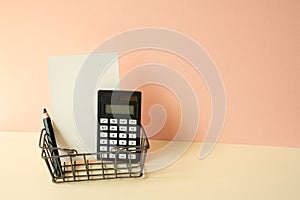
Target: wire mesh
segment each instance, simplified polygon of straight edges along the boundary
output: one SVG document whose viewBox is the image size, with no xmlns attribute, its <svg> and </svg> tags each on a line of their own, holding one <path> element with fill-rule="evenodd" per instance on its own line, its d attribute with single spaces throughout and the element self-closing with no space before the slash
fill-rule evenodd
<svg viewBox="0 0 300 200">
<path fill-rule="evenodd" d="M 138 178 L 143 176 L 143 170 L 147 152 L 150 146 L 144 130 L 145 129 L 141 128 L 140 146 L 135 146 L 133 149 L 132 146 L 121 146 L 123 147 L 116 146 L 108 152 L 86 153 L 78 153 L 77 149 L 59 148 L 60 147 L 54 148 L 49 145 L 48 134 L 44 129 L 41 130 L 39 146 L 42 150 L 41 156 L 44 160 L 47 166 L 54 183 L 85 181 L 109 179 L 130 178 Z M 105 160 L 102 155 L 109 153 L 115 154 L 115 160 Z M 132 162 L 130 154 L 140 154 L 138 162 Z M 123 153 L 129 154 L 128 159 L 125 160 L 119 159 L 118 154 Z M 53 150 L 59 150 L 59 155 L 56 156 L 52 154 Z"/>
</svg>

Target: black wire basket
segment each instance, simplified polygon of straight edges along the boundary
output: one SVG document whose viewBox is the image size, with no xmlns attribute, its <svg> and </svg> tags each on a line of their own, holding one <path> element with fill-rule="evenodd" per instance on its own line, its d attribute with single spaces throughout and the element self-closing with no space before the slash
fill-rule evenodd
<svg viewBox="0 0 300 200">
<path fill-rule="evenodd" d="M 143 176 L 143 170 L 147 152 L 150 146 L 147 137 L 143 128 L 141 128 L 140 145 L 133 148 L 130 146 L 116 146 L 108 152 L 88 153 L 78 153 L 76 149 L 60 148 L 54 148 L 49 144 L 48 135 L 44 129 L 42 129 L 39 142 L 39 146 L 42 150 L 41 157 L 44 159 L 54 183 L 72 182 L 83 181 L 126 178 L 138 178 Z M 111 160 L 104 159 L 101 155 L 109 153 L 115 154 L 115 159 Z M 123 153 L 129 154 L 128 159 L 124 160 L 118 159 L 118 154 Z M 139 161 L 131 160 L 130 154 L 139 154 Z M 58 151 L 58 155 L 53 155 L 52 151 Z"/>
</svg>

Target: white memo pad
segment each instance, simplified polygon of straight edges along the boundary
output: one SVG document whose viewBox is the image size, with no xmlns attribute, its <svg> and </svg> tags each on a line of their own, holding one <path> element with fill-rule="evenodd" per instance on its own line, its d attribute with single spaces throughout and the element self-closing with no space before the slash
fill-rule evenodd
<svg viewBox="0 0 300 200">
<path fill-rule="evenodd" d="M 79 137 L 75 124 L 73 112 L 73 94 L 77 76 L 86 59 L 90 56 L 93 56 L 93 60 L 97 60 L 97 67 L 101 68 L 104 74 L 96 87 L 99 89 L 118 89 L 116 87 L 119 82 L 119 69 L 117 59 L 118 58 L 117 53 L 102 53 L 100 54 L 84 55 L 62 56 L 50 56 L 48 62 L 48 74 L 50 86 L 51 106 L 51 115 L 54 126 L 57 142 L 59 147 L 72 148 L 78 150 L 78 152 L 86 152 L 85 146 Z M 94 138 L 88 138 L 91 140 L 95 140 L 95 147 L 88 147 L 96 153 L 96 133 L 97 121 L 95 120 L 93 125 L 95 131 Z M 105 70 L 108 61 L 115 60 L 105 72 Z M 94 107 L 96 114 L 96 100 Z M 97 98 L 96 93 L 94 98 Z"/>
</svg>

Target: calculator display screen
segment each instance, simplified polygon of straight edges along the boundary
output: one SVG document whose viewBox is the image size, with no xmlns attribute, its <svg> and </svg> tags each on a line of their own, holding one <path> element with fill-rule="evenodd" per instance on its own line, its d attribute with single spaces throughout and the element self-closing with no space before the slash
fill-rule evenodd
<svg viewBox="0 0 300 200">
<path fill-rule="evenodd" d="M 134 115 L 134 105 L 116 105 L 106 104 L 105 107 L 105 114 L 127 114 Z"/>
</svg>

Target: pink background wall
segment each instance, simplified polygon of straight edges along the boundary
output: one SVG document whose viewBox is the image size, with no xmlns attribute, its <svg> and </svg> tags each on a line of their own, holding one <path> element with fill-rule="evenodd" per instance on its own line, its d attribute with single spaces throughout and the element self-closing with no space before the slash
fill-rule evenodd
<svg viewBox="0 0 300 200">
<path fill-rule="evenodd" d="M 227 95 L 227 113 L 225 125 L 220 141 L 226 143 L 234 143 L 289 146 L 300 147 L 300 94 L 299 90 L 300 58 L 300 1 L 294 0 L 285 1 L 277 0 L 243 1 L 238 0 L 198 1 L 170 1 L 160 0 L 144 1 L 140 0 L 132 1 L 59 1 L 52 0 L 47 2 L 35 1 L 8 1 L 0 5 L 0 89 L 1 93 L 0 102 L 0 130 L 29 131 L 39 131 L 42 125 L 41 118 L 41 111 L 43 107 L 50 107 L 49 87 L 47 77 L 47 57 L 53 55 L 87 54 L 103 41 L 113 35 L 133 28 L 150 26 L 174 29 L 191 37 L 204 47 L 217 65 L 223 78 Z M 126 56 L 120 60 L 121 74 L 135 65 L 151 62 L 158 62 L 171 65 L 180 70 L 186 64 L 171 55 L 149 51 L 142 51 Z M 197 139 L 201 141 L 207 129 L 210 115 L 210 107 L 209 98 L 203 80 L 193 77 L 192 71 L 181 70 L 197 90 L 201 108 L 201 119 Z M 165 104 L 168 111 L 177 107 L 175 101 L 169 101 L 170 94 L 166 93 L 160 88 L 155 88 L 162 94 L 160 101 Z M 156 137 L 172 138 L 172 135 L 165 134 L 177 129 L 174 123 L 167 122 L 166 127 Z M 156 101 L 154 98 L 148 97 L 147 106 Z M 179 121 L 178 115 L 174 114 L 171 121 Z M 143 90 L 148 91 L 156 89 L 144 86 Z M 145 124 L 150 119 L 144 116 Z"/>
</svg>

